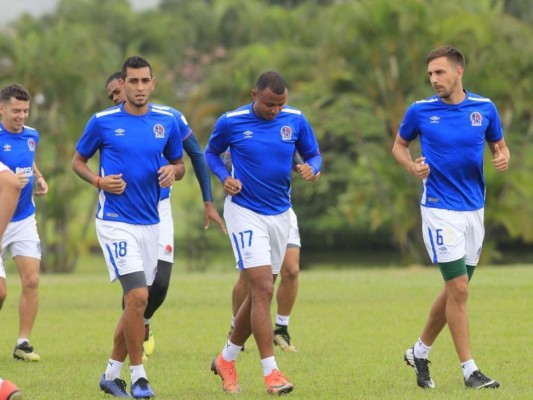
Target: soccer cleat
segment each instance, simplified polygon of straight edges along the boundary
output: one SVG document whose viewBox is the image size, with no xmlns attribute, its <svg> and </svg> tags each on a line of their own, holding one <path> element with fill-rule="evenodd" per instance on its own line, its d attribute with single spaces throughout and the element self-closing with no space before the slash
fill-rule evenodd
<svg viewBox="0 0 533 400">
<path fill-rule="evenodd" d="M 282 326 L 276 325 L 276 329 L 274 331 L 274 344 L 278 345 L 283 351 L 288 352 L 298 352 L 295 346 L 291 344 L 291 339 L 286 326 Z"/>
<path fill-rule="evenodd" d="M 26 340 L 19 345 L 16 345 L 13 353 L 13 357 L 18 360 L 31 361 L 38 361 L 40 360 L 40 356 L 38 354 L 33 351 L 33 347 L 29 345 L 29 344 Z"/>
<path fill-rule="evenodd" d="M 147 335 L 145 336 L 146 340 L 144 341 L 143 346 L 144 354 L 148 357 L 149 357 L 153 354 L 155 346 L 155 338 L 152 331 L 149 326 L 150 325 L 145 325 L 145 330 L 147 330 Z"/>
<path fill-rule="evenodd" d="M 238 384 L 237 376 L 235 366 L 235 361 L 227 362 L 222 356 L 222 352 L 211 362 L 211 371 L 216 375 L 220 376 L 223 382 L 223 388 L 224 392 L 231 394 L 235 394 L 240 393 L 240 388 Z"/>
<path fill-rule="evenodd" d="M 140 377 L 131 387 L 131 394 L 133 398 L 147 399 L 155 396 L 153 391 L 149 384 L 148 380 L 144 377 Z"/>
<path fill-rule="evenodd" d="M 294 386 L 288 381 L 286 377 L 283 376 L 279 370 L 275 369 L 268 375 L 264 377 L 266 387 L 269 394 L 277 395 L 281 395 L 289 393 L 294 389 Z"/>
<path fill-rule="evenodd" d="M 414 368 L 417 378 L 417 383 L 421 388 L 428 389 L 432 389 L 436 387 L 430 375 L 429 370 L 428 364 L 432 363 L 428 359 L 424 359 L 415 357 L 413 348 L 408 348 L 404 356 L 404 360 L 406 364 Z"/>
<path fill-rule="evenodd" d="M 467 388 L 479 389 L 486 388 L 490 388 L 495 389 L 500 387 L 500 383 L 489 378 L 485 375 L 479 370 L 477 370 L 472 373 L 468 379 L 464 379 L 464 383 Z"/>
<path fill-rule="evenodd" d="M 0 400 L 22 400 L 22 395 L 16 385 L 11 382 L 7 380 L 3 380 L 2 384 L 0 386 Z"/>
<path fill-rule="evenodd" d="M 99 383 L 100 388 L 105 394 L 110 394 L 114 397 L 132 398 L 126 391 L 126 381 L 116 378 L 113 380 L 105 380 L 105 374 L 103 374 L 101 379 Z"/>
</svg>

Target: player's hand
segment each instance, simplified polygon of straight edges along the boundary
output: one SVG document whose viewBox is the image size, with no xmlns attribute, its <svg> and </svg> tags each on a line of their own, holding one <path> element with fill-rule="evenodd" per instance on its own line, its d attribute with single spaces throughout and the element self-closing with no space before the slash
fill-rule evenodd
<svg viewBox="0 0 533 400">
<path fill-rule="evenodd" d="M 296 166 L 296 170 L 298 173 L 304 180 L 309 181 L 313 181 L 318 179 L 314 173 L 313 169 L 309 164 L 305 163 L 303 164 L 297 164 Z"/>
<path fill-rule="evenodd" d="M 37 196 L 41 196 L 45 195 L 48 191 L 48 186 L 46 181 L 42 175 L 35 179 L 35 187 L 34 194 Z"/>
<path fill-rule="evenodd" d="M 212 202 L 206 201 L 204 204 L 204 229 L 208 230 L 211 220 L 215 222 L 219 227 L 221 231 L 225 234 L 227 234 L 227 231 L 223 221 Z"/>
<path fill-rule="evenodd" d="M 242 184 L 239 180 L 234 178 L 230 176 L 228 176 L 224 181 L 223 185 L 225 193 L 228 195 L 233 196 L 237 195 L 241 190 L 242 188 Z"/>
<path fill-rule="evenodd" d="M 508 160 L 506 156 L 501 152 L 498 144 L 497 143 L 494 147 L 494 152 L 492 162 L 493 166 L 499 171 L 504 171 L 508 169 Z"/>
<path fill-rule="evenodd" d="M 422 180 L 427 178 L 428 177 L 430 173 L 430 169 L 429 165 L 427 165 L 425 161 L 425 157 L 418 157 L 414 162 L 412 166 L 411 172 L 418 178 Z"/>
<path fill-rule="evenodd" d="M 159 184 L 160 186 L 164 188 L 170 187 L 174 182 L 175 182 L 176 178 L 175 172 L 176 174 L 175 167 L 172 165 L 165 165 L 158 170 L 159 178 L 158 176 Z"/>
<path fill-rule="evenodd" d="M 100 189 L 113 194 L 121 194 L 125 191 L 127 184 L 122 178 L 122 174 L 114 174 L 101 177 L 99 183 Z"/>
<path fill-rule="evenodd" d="M 25 186 L 29 181 L 29 177 L 23 172 L 18 172 L 17 174 L 16 172 L 16 177 L 17 177 L 19 181 L 19 185 L 21 189 L 25 187 Z"/>
</svg>

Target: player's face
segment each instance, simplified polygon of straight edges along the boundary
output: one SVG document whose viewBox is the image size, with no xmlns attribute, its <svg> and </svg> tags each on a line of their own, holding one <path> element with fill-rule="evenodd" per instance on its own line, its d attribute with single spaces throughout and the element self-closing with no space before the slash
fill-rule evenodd
<svg viewBox="0 0 533 400">
<path fill-rule="evenodd" d="M 453 102 L 452 97 L 462 91 L 462 86 L 460 82 L 463 72 L 463 68 L 450 61 L 445 57 L 441 57 L 433 60 L 428 64 L 428 71 L 430 82 L 436 92 L 443 101 L 448 102 Z"/>
<path fill-rule="evenodd" d="M 125 93 L 120 84 L 120 81 L 117 79 L 115 79 L 108 83 L 107 88 L 108 97 L 114 104 L 118 104 L 124 101 L 125 99 Z"/>
<path fill-rule="evenodd" d="M 279 113 L 287 103 L 288 92 L 287 90 L 282 94 L 277 94 L 273 92 L 269 87 L 261 91 L 258 91 L 255 89 L 252 90 L 253 100 L 254 98 L 253 112 L 261 118 L 268 120 L 273 120 Z"/>
<path fill-rule="evenodd" d="M 155 79 L 153 78 L 149 66 L 137 69 L 131 68 L 127 68 L 126 75 L 123 84 L 123 89 L 125 92 L 126 102 L 136 108 L 144 108 L 148 103 L 152 92 L 155 87 Z"/>
<path fill-rule="evenodd" d="M 18 100 L 12 96 L 9 101 L 5 102 L 0 102 L 0 114 L 2 114 L 2 123 L 6 129 L 10 132 L 14 133 L 18 133 L 22 132 L 24 124 L 29 115 L 30 103 L 29 101 Z"/>
</svg>

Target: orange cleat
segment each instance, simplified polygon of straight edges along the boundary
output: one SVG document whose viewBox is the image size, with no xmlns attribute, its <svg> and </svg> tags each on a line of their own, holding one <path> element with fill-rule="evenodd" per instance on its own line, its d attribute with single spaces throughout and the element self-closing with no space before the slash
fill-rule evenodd
<svg viewBox="0 0 533 400">
<path fill-rule="evenodd" d="M 22 395 L 16 385 L 9 381 L 5 380 L 1 383 L 0 390 L 0 400 L 22 400 Z"/>
<path fill-rule="evenodd" d="M 222 352 L 211 362 L 211 369 L 215 375 L 220 376 L 223 382 L 223 388 L 224 392 L 231 394 L 235 394 L 240 393 L 240 388 L 238 385 L 237 376 L 235 366 L 235 361 L 227 362 L 222 356 Z"/>
<path fill-rule="evenodd" d="M 274 395 L 281 395 L 289 393 L 294 389 L 294 386 L 288 381 L 286 377 L 284 377 L 278 369 L 274 369 L 270 375 L 264 377 L 264 379 L 267 390 L 268 393 Z"/>
</svg>

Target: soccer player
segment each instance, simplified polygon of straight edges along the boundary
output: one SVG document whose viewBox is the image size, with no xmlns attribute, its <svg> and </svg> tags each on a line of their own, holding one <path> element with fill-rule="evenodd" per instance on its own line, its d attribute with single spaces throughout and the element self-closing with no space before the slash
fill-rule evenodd
<svg viewBox="0 0 533 400">
<path fill-rule="evenodd" d="M 85 181 L 97 187 L 99 192 L 99 203 L 96 216 L 97 235 L 107 264 L 111 281 L 117 280 L 121 283 L 124 299 L 124 308 L 115 331 L 113 349 L 105 372 L 100 381 L 101 390 L 116 397 L 129 397 L 124 380 L 119 379 L 124 360 L 129 356 L 131 377 L 131 395 L 135 398 L 148 398 L 154 395 L 142 363 L 142 347 L 144 336 L 144 314 L 148 299 L 148 288 L 154 279 L 157 262 L 160 187 L 168 187 L 184 176 L 185 169 L 182 159 L 183 150 L 179 126 L 172 113 L 153 107 L 148 101 L 156 83 L 150 64 L 141 56 L 132 56 L 123 63 L 122 72 L 126 100 L 117 106 L 95 114 L 90 119 L 78 144 L 72 163 L 73 170 Z M 98 175 L 88 167 L 88 161 L 98 150 L 100 154 L 100 166 Z M 170 163 L 161 167 L 161 153 Z"/>
<path fill-rule="evenodd" d="M 288 329 L 291 313 L 296 300 L 298 289 L 298 279 L 301 243 L 297 217 L 291 206 L 290 211 L 290 227 L 288 240 L 284 258 L 280 273 L 281 278 L 276 295 L 277 305 L 277 313 L 275 321 L 274 336 L 274 343 L 279 346 L 284 352 L 297 352 L 296 346 L 291 343 L 291 338 Z M 242 270 L 232 292 L 232 317 L 230 335 L 234 325 L 235 317 L 240 307 L 247 296 L 248 290 Z M 228 151 L 225 153 L 224 162 L 227 168 L 231 171 L 231 158 Z M 295 170 L 297 165 L 304 162 L 296 151 L 293 161 Z M 315 176 L 317 180 L 320 175 L 320 171 Z M 276 280 L 277 275 L 274 275 L 274 280 Z"/>
<path fill-rule="evenodd" d="M 243 271 L 249 293 L 236 316 L 234 328 L 223 350 L 213 361 L 211 370 L 222 378 L 224 391 L 230 393 L 240 393 L 235 366 L 235 361 L 246 339 L 253 334 L 259 350 L 267 392 L 271 394 L 284 394 L 293 390 L 293 385 L 279 370 L 274 356 L 272 323 L 270 313 L 270 307 L 273 294 L 273 274 L 279 274 L 287 245 L 290 225 L 290 187 L 293 153 L 298 150 L 305 162 L 297 167 L 299 174 L 306 180 L 314 180 L 321 167 L 321 158 L 318 145 L 311 126 L 301 111 L 287 105 L 288 90 L 285 80 L 276 72 L 270 71 L 262 74 L 252 90 L 253 102 L 222 115 L 217 121 L 205 151 L 210 168 L 223 184 L 224 190 L 228 196 L 225 201 L 224 214 L 234 253 L 237 263 Z M 227 148 L 231 153 L 233 167 L 230 175 L 220 156 Z"/>
<path fill-rule="evenodd" d="M 29 338 L 37 315 L 39 300 L 39 295 L 38 291 L 41 250 L 35 215 L 35 206 L 33 200 L 33 194 L 40 196 L 46 194 L 49 186 L 35 163 L 35 156 L 39 140 L 39 135 L 38 131 L 24 124 L 29 115 L 31 96 L 27 89 L 19 84 L 12 84 L 1 88 L 0 93 L 0 113 L 2 117 L 0 125 L 0 142 L 3 150 L 0 154 L 0 161 L 12 171 L 18 180 L 21 191 L 16 209 L 6 229 L 2 239 L 2 260 L 0 260 L 0 308 L 7 295 L 4 262 L 10 252 L 20 274 L 22 289 L 19 302 L 19 335 L 13 353 L 13 357 L 18 360 L 31 361 L 39 361 L 40 357 L 30 345 Z M 33 189 L 35 184 L 35 193 Z"/>
<path fill-rule="evenodd" d="M 426 60 L 430 83 L 436 92 L 432 97 L 413 103 L 407 110 L 392 149 L 393 156 L 406 170 L 424 182 L 421 199 L 422 231 L 425 244 L 432 262 L 438 265 L 444 281 L 444 286 L 431 307 L 428 319 L 420 337 L 413 346 L 406 351 L 404 359 L 416 372 L 418 385 L 423 388 L 435 388 L 428 366 L 428 354 L 439 333 L 448 324 L 463 373 L 465 387 L 470 388 L 498 388 L 500 384 L 483 374 L 476 365 L 471 352 L 467 311 L 467 301 L 469 293 L 469 283 L 479 260 L 484 236 L 484 212 L 485 186 L 483 170 L 484 145 L 486 141 L 492 154 L 492 165 L 499 171 L 507 170 L 510 157 L 510 152 L 504 141 L 500 119 L 496 108 L 491 100 L 464 90 L 462 82 L 465 66 L 465 58 L 460 51 L 450 46 L 444 46 L 431 51 Z M 408 145 L 418 137 L 420 141 L 422 156 L 412 159 Z"/>
<path fill-rule="evenodd" d="M 149 294 L 148 303 L 144 314 L 145 330 L 143 349 L 145 355 L 149 356 L 154 352 L 155 342 L 153 332 L 150 328 L 150 321 L 156 311 L 163 303 L 169 288 L 172 267 L 174 260 L 174 227 L 170 199 L 171 188 L 162 188 L 159 206 L 160 221 L 159 226 L 159 251 L 156 276 L 153 283 L 149 288 Z M 192 165 L 201 190 L 204 207 L 204 228 L 209 229 L 210 219 L 217 224 L 223 233 L 227 234 L 224 224 L 213 203 L 211 184 L 209 173 L 203 152 L 192 130 L 189 126 L 185 117 L 181 112 L 173 108 L 159 105 L 152 105 L 160 109 L 171 112 L 177 120 L 182 135 L 183 149 L 191 159 Z M 106 87 L 109 99 L 116 105 L 125 101 L 125 92 L 121 86 L 121 71 L 110 74 L 106 82 Z M 162 163 L 167 164 L 166 160 L 162 157 Z"/>
</svg>

